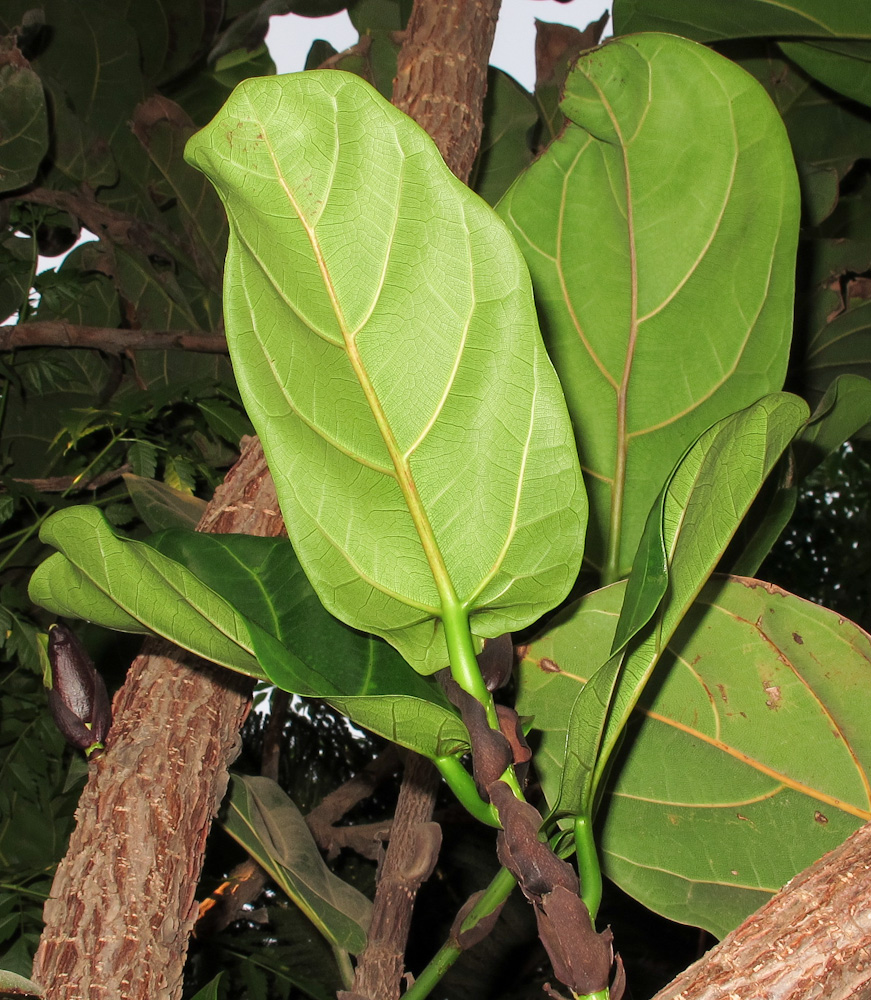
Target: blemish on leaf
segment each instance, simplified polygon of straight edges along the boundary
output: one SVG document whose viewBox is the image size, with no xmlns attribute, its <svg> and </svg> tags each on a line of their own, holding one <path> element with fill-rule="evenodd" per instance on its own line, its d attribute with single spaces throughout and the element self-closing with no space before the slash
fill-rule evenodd
<svg viewBox="0 0 871 1000">
<path fill-rule="evenodd" d="M 554 661 L 548 658 L 542 658 L 539 663 L 539 666 L 542 671 L 552 673 L 561 673 L 561 668 Z"/>
<path fill-rule="evenodd" d="M 815 811 L 814 816 L 815 821 L 823 826 L 829 822 L 827 817 L 819 811 Z"/>
<path fill-rule="evenodd" d="M 669 814 L 668 817 L 669 820 L 672 825 L 677 826 L 680 821 L 678 816 L 673 814 Z"/>
<path fill-rule="evenodd" d="M 780 707 L 781 697 L 781 692 L 780 687 L 769 682 L 763 681 L 763 688 L 768 697 L 766 701 L 766 705 L 769 709 L 776 710 Z"/>
<path fill-rule="evenodd" d="M 793 632 L 792 635 L 794 641 L 798 644 L 803 644 L 803 639 L 801 635 L 797 632 Z"/>
<path fill-rule="evenodd" d="M 740 820 L 744 821 L 748 821 L 748 817 L 742 814 L 738 813 L 736 813 L 737 818 Z"/>
<path fill-rule="evenodd" d="M 720 683 L 716 685 L 721 697 L 722 701 L 728 705 L 728 698 L 726 689 L 725 685 Z"/>
</svg>

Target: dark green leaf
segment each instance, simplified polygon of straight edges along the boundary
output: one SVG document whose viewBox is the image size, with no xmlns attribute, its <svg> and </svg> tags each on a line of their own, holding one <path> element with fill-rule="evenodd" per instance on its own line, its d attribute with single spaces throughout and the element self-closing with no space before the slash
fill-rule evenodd
<svg viewBox="0 0 871 1000">
<path fill-rule="evenodd" d="M 5 54 L 5 65 L 0 64 L 0 165 L 0 191 L 4 192 L 25 186 L 34 179 L 40 164 L 48 149 L 48 119 L 42 84 L 38 76 L 19 55 L 17 62 L 13 57 L 18 50 Z"/>
<path fill-rule="evenodd" d="M 336 876 L 326 865 L 301 813 L 277 783 L 266 777 L 237 776 L 232 777 L 224 827 L 266 870 L 327 939 L 336 946 L 356 954 L 365 948 L 371 910 L 371 902 L 356 889 Z"/>
</svg>

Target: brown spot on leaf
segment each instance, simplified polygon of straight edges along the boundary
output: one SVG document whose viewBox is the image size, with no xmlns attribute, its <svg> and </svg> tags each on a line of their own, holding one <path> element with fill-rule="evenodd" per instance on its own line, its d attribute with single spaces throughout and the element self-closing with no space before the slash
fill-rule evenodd
<svg viewBox="0 0 871 1000">
<path fill-rule="evenodd" d="M 793 632 L 792 635 L 794 641 L 798 644 L 803 644 L 803 639 L 801 635 L 797 632 Z"/>
<path fill-rule="evenodd" d="M 540 669 L 545 672 L 556 673 L 561 673 L 561 668 L 554 661 L 548 658 L 542 658 L 539 663 Z"/>
<path fill-rule="evenodd" d="M 716 684 L 717 688 L 720 694 L 721 698 L 724 703 L 728 704 L 728 698 L 726 689 L 725 685 L 721 684 Z"/>
<path fill-rule="evenodd" d="M 749 818 L 744 815 L 739 813 L 735 813 L 738 819 L 743 821 L 747 821 L 748 819 Z"/>
<path fill-rule="evenodd" d="M 819 811 L 815 811 L 814 816 L 815 822 L 824 825 L 829 822 L 827 817 Z"/>
<path fill-rule="evenodd" d="M 781 699 L 781 692 L 780 687 L 769 682 L 763 682 L 763 688 L 768 697 L 766 701 L 766 707 L 772 710 L 779 710 Z"/>
</svg>

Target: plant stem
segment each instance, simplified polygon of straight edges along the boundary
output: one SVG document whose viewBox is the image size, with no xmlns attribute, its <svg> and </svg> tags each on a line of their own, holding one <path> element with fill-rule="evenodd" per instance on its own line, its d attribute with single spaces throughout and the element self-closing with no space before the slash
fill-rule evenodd
<svg viewBox="0 0 871 1000">
<path fill-rule="evenodd" d="M 575 817 L 574 824 L 575 848 L 581 884 L 581 897 L 590 915 L 591 922 L 595 925 L 595 920 L 602 897 L 602 876 L 590 818 L 587 814 Z"/>
<path fill-rule="evenodd" d="M 344 989 L 349 991 L 353 989 L 354 975 L 354 970 L 347 951 L 335 944 L 331 944 L 332 949 L 339 969 Z"/>
<path fill-rule="evenodd" d="M 441 948 L 417 978 L 414 983 L 404 994 L 403 1000 L 423 1000 L 438 983 L 464 950 L 456 943 L 456 939 L 452 937 Z M 492 913 L 505 901 L 516 884 L 515 879 L 507 869 L 501 868 L 476 904 L 470 911 L 460 928 L 460 933 L 472 929 L 484 918 Z"/>
<path fill-rule="evenodd" d="M 472 777 L 456 756 L 431 758 L 445 781 L 451 789 L 458 800 L 470 813 L 475 818 L 487 825 L 499 829 L 501 825 L 493 805 L 483 801 L 479 794 Z"/>
</svg>

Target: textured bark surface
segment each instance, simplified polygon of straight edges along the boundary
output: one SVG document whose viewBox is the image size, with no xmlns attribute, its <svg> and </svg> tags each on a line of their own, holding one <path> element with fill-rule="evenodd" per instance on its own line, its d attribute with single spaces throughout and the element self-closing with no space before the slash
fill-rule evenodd
<svg viewBox="0 0 871 1000">
<path fill-rule="evenodd" d="M 482 126 L 482 110 L 487 84 L 487 68 L 501 0 L 416 0 L 403 44 L 399 54 L 393 92 L 393 103 L 420 124 L 433 138 L 448 165 L 461 180 L 467 182 L 480 145 Z"/>
<path fill-rule="evenodd" d="M 796 878 L 707 954 L 656 995 L 655 1000 L 813 1000 L 820 997 L 829 1000 L 870 1000 L 871 990 L 871 823 Z"/>
<path fill-rule="evenodd" d="M 441 827 L 430 821 L 440 778 L 431 763 L 418 755 L 409 753 L 388 848 L 379 874 L 367 947 L 361 955 L 356 971 L 353 996 L 378 1000 L 398 1000 L 404 967 L 404 956 L 415 898 L 420 885 L 429 877 L 436 863 L 441 842 Z"/>
<path fill-rule="evenodd" d="M 92 762 L 67 855 L 59 866 L 44 914 L 46 923 L 34 966 L 34 979 L 45 987 L 48 1000 L 144 999 L 176 1000 L 180 997 L 188 938 L 196 916 L 195 895 L 211 821 L 226 790 L 229 765 L 238 752 L 238 734 L 248 710 L 252 684 L 248 679 L 203 663 L 166 643 L 148 640 L 113 702 L 114 719 L 103 756 Z M 249 439 L 241 456 L 205 512 L 199 529 L 216 532 L 235 531 L 274 536 L 283 530 L 275 495 L 258 440 Z"/>
</svg>

